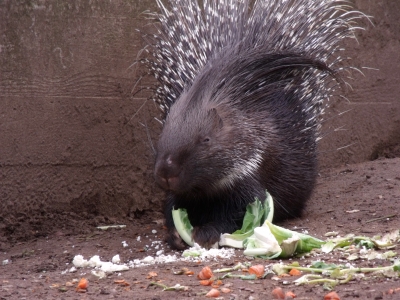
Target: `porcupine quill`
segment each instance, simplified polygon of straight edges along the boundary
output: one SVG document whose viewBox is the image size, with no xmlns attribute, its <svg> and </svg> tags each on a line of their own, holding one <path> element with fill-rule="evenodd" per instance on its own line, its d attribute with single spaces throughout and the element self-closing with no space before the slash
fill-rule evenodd
<svg viewBox="0 0 400 300">
<path fill-rule="evenodd" d="M 176 248 L 185 247 L 175 231 L 171 215 L 172 208 L 186 208 L 194 230 L 194 240 L 205 247 L 217 242 L 221 233 L 232 232 L 240 227 L 247 204 L 253 202 L 255 197 L 265 199 L 265 190 L 269 191 L 274 199 L 276 209 L 274 221 L 300 216 L 306 202 L 312 193 L 317 173 L 317 142 L 320 136 L 321 118 L 328 101 L 337 88 L 346 85 L 340 74 L 352 68 L 346 63 L 349 58 L 341 56 L 341 41 L 346 38 L 353 38 L 357 20 L 365 16 L 354 10 L 349 2 L 334 0 L 284 0 L 251 2 L 247 0 L 197 1 L 170 0 L 168 7 L 160 0 L 156 0 L 161 12 L 152 15 L 158 22 L 156 35 L 143 35 L 149 45 L 146 49 L 150 56 L 143 61 L 159 84 L 153 98 L 163 113 L 163 128 L 157 147 L 155 179 L 167 192 L 165 212 L 169 243 Z"/>
</svg>

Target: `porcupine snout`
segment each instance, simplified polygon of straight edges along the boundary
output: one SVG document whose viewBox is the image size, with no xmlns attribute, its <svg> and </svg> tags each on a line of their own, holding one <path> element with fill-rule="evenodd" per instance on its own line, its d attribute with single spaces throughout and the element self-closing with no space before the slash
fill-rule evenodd
<svg viewBox="0 0 400 300">
<path fill-rule="evenodd" d="M 166 190 L 175 191 L 179 190 L 180 183 L 180 179 L 181 168 L 172 154 L 168 154 L 163 156 L 156 159 L 155 170 L 155 179 L 157 183 L 162 188 Z"/>
</svg>

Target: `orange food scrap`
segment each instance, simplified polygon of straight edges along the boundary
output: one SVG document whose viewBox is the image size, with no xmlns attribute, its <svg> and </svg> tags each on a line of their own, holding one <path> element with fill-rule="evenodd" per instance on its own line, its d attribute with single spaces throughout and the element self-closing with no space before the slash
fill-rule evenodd
<svg viewBox="0 0 400 300">
<path fill-rule="evenodd" d="M 204 286 L 209 286 L 213 284 L 213 280 L 202 280 L 201 279 L 200 284 Z"/>
<path fill-rule="evenodd" d="M 213 276 L 212 269 L 211 271 L 210 267 L 207 266 L 203 268 L 199 273 L 197 277 L 199 278 L 197 279 L 204 280 L 209 279 Z"/>
<path fill-rule="evenodd" d="M 216 289 L 214 288 L 210 290 L 206 295 L 206 297 L 210 297 L 209 298 L 213 297 L 215 298 L 220 296 L 220 292 Z"/>
<path fill-rule="evenodd" d="M 338 294 L 337 293 L 333 291 L 334 292 L 331 292 L 327 294 L 324 296 L 324 300 L 340 300 L 340 298 Z"/>
<path fill-rule="evenodd" d="M 130 284 L 124 280 L 114 280 L 114 283 L 125 286 L 129 286 Z"/>
<path fill-rule="evenodd" d="M 395 294 L 399 292 L 400 292 L 400 288 L 396 288 L 394 289 L 390 289 L 386 292 L 385 293 L 385 294 L 390 295 Z"/>
<path fill-rule="evenodd" d="M 190 276 L 190 275 L 194 275 L 194 272 L 192 271 L 187 270 L 189 271 L 184 272 L 184 274 Z"/>
<path fill-rule="evenodd" d="M 291 276 L 299 276 L 301 275 L 301 271 L 300 271 L 297 269 L 291 269 L 289 273 Z"/>
<path fill-rule="evenodd" d="M 85 278 L 81 278 L 77 286 L 77 290 L 80 289 L 87 289 L 88 287 L 88 280 Z"/>
<path fill-rule="evenodd" d="M 222 281 L 220 280 L 216 280 L 218 281 L 214 281 L 212 285 L 213 288 L 219 288 L 220 286 L 221 284 L 222 286 Z"/>
<path fill-rule="evenodd" d="M 286 293 L 286 299 L 292 299 L 296 298 L 296 294 L 292 293 L 294 292 L 289 291 L 287 292 Z"/>
<path fill-rule="evenodd" d="M 221 287 L 221 292 L 224 293 L 229 293 L 232 291 L 228 288 L 224 287 L 222 289 Z"/>
<path fill-rule="evenodd" d="M 248 270 L 249 274 L 255 274 L 257 277 L 261 277 L 264 273 L 264 266 L 262 265 L 253 265 L 255 266 L 251 266 Z"/>
<path fill-rule="evenodd" d="M 158 276 L 159 275 L 155 272 L 151 271 L 151 273 L 150 271 L 146 277 L 147 279 L 151 279 Z"/>
<path fill-rule="evenodd" d="M 282 289 L 283 288 L 278 287 L 276 288 L 272 291 L 272 295 L 273 299 L 285 299 L 285 295 Z"/>
</svg>

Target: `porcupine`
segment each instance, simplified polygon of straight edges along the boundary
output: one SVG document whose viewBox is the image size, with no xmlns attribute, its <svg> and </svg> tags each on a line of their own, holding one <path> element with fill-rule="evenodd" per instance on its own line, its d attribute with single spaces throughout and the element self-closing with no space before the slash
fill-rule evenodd
<svg viewBox="0 0 400 300">
<path fill-rule="evenodd" d="M 194 241 L 207 247 L 218 241 L 221 233 L 230 233 L 241 227 L 246 206 L 257 198 L 263 200 L 267 191 L 273 196 L 275 208 L 274 221 L 301 216 L 304 207 L 313 190 L 317 174 L 317 142 L 320 137 L 321 116 L 328 101 L 337 87 L 343 87 L 341 71 L 350 68 L 339 54 L 341 39 L 354 36 L 355 23 L 363 14 L 354 10 L 348 2 L 336 0 L 257 0 L 253 3 L 248 0 L 203 0 L 201 5 L 198 1 L 169 0 L 169 8 L 160 0 L 156 0 L 161 12 L 153 15 L 158 21 L 156 35 L 144 35 L 149 44 L 146 50 L 152 55 L 144 62 L 158 81 L 154 99 L 163 112 L 163 129 L 157 145 L 155 168 L 155 181 L 166 190 L 165 214 L 169 245 L 179 249 L 185 247 L 174 227 L 171 212 L 173 208 L 186 208 L 192 225 Z"/>
</svg>

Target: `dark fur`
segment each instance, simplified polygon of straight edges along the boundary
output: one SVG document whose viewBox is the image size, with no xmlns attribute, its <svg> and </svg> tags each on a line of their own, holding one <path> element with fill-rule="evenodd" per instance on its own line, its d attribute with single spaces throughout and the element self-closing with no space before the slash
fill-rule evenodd
<svg viewBox="0 0 400 300">
<path fill-rule="evenodd" d="M 361 18 L 360 12 L 350 11 L 349 3 L 336 0 L 247 1 L 243 0 L 200 1 L 203 6 L 197 1 L 169 0 L 171 11 L 160 0 L 156 0 L 162 13 L 154 15 L 160 24 L 155 35 L 145 35 L 149 45 L 150 58 L 143 60 L 159 83 L 154 98 L 163 112 L 163 130 L 158 143 L 155 170 L 156 181 L 167 191 L 165 211 L 170 246 L 180 249 L 186 247 L 175 230 L 171 213 L 172 208 L 186 208 L 194 229 L 193 240 L 206 247 L 218 241 L 221 233 L 230 233 L 241 227 L 246 206 L 257 197 L 264 202 L 266 189 L 273 196 L 275 208 L 274 221 L 300 216 L 314 187 L 317 173 L 317 143 L 323 108 L 340 80 L 338 73 L 344 69 L 343 62 L 347 59 L 337 53 L 342 50 L 339 42 L 344 38 L 353 36 L 355 20 Z"/>
<path fill-rule="evenodd" d="M 251 53 L 246 57 L 236 58 L 229 52 L 209 63 L 205 69 L 173 105 L 166 119 L 163 131 L 158 144 L 155 172 L 157 182 L 168 191 L 165 212 L 167 226 L 170 233 L 169 242 L 174 248 L 182 248 L 183 244 L 175 232 L 171 214 L 172 208 L 186 208 L 191 222 L 194 227 L 194 240 L 203 246 L 209 246 L 217 242 L 221 233 L 230 233 L 241 227 L 247 204 L 253 202 L 255 197 L 264 200 L 266 189 L 273 195 L 275 206 L 274 221 L 300 216 L 305 203 L 313 189 L 317 172 L 316 149 L 316 120 L 310 113 L 306 113 L 303 108 L 313 105 L 313 92 L 307 96 L 309 101 L 299 100 L 296 91 L 299 84 L 297 73 L 310 77 L 311 82 L 314 69 L 330 72 L 329 68 L 323 64 L 298 54 L 267 54 Z M 258 148 L 263 150 L 262 161 L 259 168 L 247 176 L 236 178 L 227 186 L 221 186 L 217 183 L 225 177 L 237 159 L 248 160 Z M 169 156 L 171 163 L 166 163 Z M 260 87 L 261 81 L 266 83 Z"/>
</svg>

